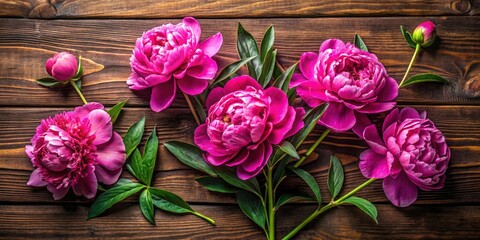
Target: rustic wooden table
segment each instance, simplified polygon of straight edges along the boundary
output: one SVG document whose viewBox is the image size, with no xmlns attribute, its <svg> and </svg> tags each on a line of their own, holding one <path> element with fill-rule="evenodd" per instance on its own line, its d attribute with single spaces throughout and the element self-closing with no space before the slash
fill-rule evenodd
<svg viewBox="0 0 480 240">
<path fill-rule="evenodd" d="M 398 101 L 401 106 L 409 105 L 427 111 L 430 117 L 445 134 L 453 152 L 445 189 L 433 192 L 421 192 L 414 206 L 402 209 L 392 206 L 384 195 L 379 181 L 357 194 L 376 203 L 379 211 L 379 225 L 375 224 L 358 210 L 342 207 L 332 210 L 302 231 L 297 239 L 354 239 L 385 238 L 478 239 L 480 235 L 480 90 L 480 0 L 383 0 L 381 4 L 374 0 L 353 1 L 349 0 L 259 1 L 250 0 L 200 1 L 57 0 L 52 1 L 30 0 L 0 0 L 0 117 L 0 239 L 104 238 L 263 239 L 263 233 L 241 213 L 233 197 L 207 192 L 192 179 L 200 175 L 178 162 L 161 146 L 153 185 L 175 192 L 185 198 L 196 209 L 217 220 L 217 226 L 212 226 L 193 216 L 178 216 L 156 211 L 157 226 L 150 225 L 143 217 L 133 200 L 115 206 L 114 211 L 93 220 L 85 221 L 90 202 L 70 195 L 60 201 L 54 201 L 48 191 L 25 186 L 32 168 L 24 150 L 41 119 L 81 104 L 73 89 L 53 90 L 38 86 L 33 80 L 45 76 L 44 62 L 57 51 L 68 51 L 83 57 L 85 70 L 88 75 L 84 77 L 83 92 L 89 101 L 97 101 L 110 106 L 126 98 L 130 99 L 115 128 L 123 135 L 129 125 L 146 114 L 149 129 L 157 124 L 160 143 L 172 139 L 191 141 L 195 125 L 183 99 L 179 96 L 170 110 L 160 113 L 150 112 L 147 100 L 132 93 L 125 82 L 130 73 L 129 59 L 136 38 L 149 28 L 170 22 L 177 22 L 184 16 L 195 16 L 201 22 L 204 37 L 219 31 L 224 35 L 224 44 L 216 58 L 222 67 L 236 59 L 236 25 L 239 21 L 258 39 L 269 25 L 275 24 L 279 62 L 288 67 L 300 58 L 302 51 L 317 51 L 321 42 L 327 38 L 338 38 L 350 41 L 356 32 L 362 36 L 371 51 L 377 55 L 394 78 L 400 79 L 413 53 L 401 36 L 398 26 L 403 25 L 411 30 L 420 22 L 428 19 L 437 23 L 440 39 L 433 48 L 422 52 L 412 73 L 435 72 L 453 81 L 452 85 L 425 84 L 401 89 Z M 327 155 L 336 152 L 346 169 L 346 190 L 350 190 L 364 180 L 358 169 L 357 156 L 367 146 L 351 133 L 330 135 L 317 151 L 319 158 L 308 166 L 322 187 L 323 194 L 327 195 L 326 181 Z M 314 205 L 298 204 L 279 211 L 277 232 L 281 237 L 313 210 Z M 316 137 L 312 136 L 306 144 L 311 144 Z"/>
</svg>

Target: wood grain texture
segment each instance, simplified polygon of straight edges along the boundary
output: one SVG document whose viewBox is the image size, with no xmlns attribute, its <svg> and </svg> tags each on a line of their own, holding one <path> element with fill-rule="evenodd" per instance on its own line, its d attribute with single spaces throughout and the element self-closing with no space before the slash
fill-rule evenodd
<svg viewBox="0 0 480 240">
<path fill-rule="evenodd" d="M 479 203 L 480 195 L 480 122 L 476 120 L 480 114 L 480 107 L 476 106 L 416 106 L 418 110 L 427 110 L 428 115 L 445 134 L 452 152 L 452 158 L 445 188 L 439 191 L 421 193 L 417 204 L 442 204 Z M 46 189 L 36 189 L 26 186 L 32 167 L 24 151 L 24 146 L 28 143 L 41 119 L 62 111 L 62 109 L 48 108 L 0 108 L 0 177 L 0 202 L 22 202 L 26 203 L 37 202 L 54 202 Z M 366 149 L 366 145 L 352 133 L 344 134 L 330 134 L 317 150 L 318 158 L 305 166 L 316 178 L 321 187 L 324 200 L 328 201 L 328 194 L 326 185 L 329 154 L 335 153 L 341 160 L 345 167 L 346 177 L 344 191 L 349 191 L 366 179 L 359 173 L 357 160 L 360 153 Z M 171 155 L 161 145 L 155 175 L 154 186 L 174 191 L 189 201 L 204 203 L 231 203 L 235 201 L 231 196 L 220 194 L 210 193 L 200 187 L 194 180 L 200 173 L 194 171 L 183 165 Z M 194 121 L 187 109 L 170 109 L 161 114 L 154 113 L 146 108 L 126 108 L 117 121 L 115 128 L 122 136 L 130 125 L 146 114 L 147 133 L 151 131 L 153 125 L 157 125 L 157 133 L 160 143 L 173 139 L 191 142 L 195 125 Z M 387 202 L 382 190 L 380 182 L 362 191 L 359 195 L 375 202 Z M 319 128 L 305 141 L 305 149 L 316 140 L 323 130 Z M 286 183 L 287 190 L 293 187 L 309 192 L 299 181 L 293 180 Z M 69 196 L 64 202 L 86 202 L 84 200 Z M 376 123 L 379 119 L 373 119 Z M 127 173 L 126 177 L 131 178 Z"/>
<path fill-rule="evenodd" d="M 73 89 L 55 90 L 44 88 L 37 85 L 34 80 L 45 76 L 44 63 L 55 51 L 70 51 L 88 60 L 87 67 L 95 71 L 84 78 L 83 92 L 89 101 L 99 101 L 109 106 L 125 98 L 130 98 L 128 106 L 148 106 L 148 94 L 134 93 L 128 89 L 125 82 L 130 73 L 129 59 L 136 38 L 149 28 L 176 20 L 60 20 L 56 21 L 11 19 L 0 19 L 0 64 L 3 68 L 0 72 L 0 106 L 75 106 L 81 103 Z M 203 30 L 203 39 L 219 31 L 224 35 L 224 43 L 219 53 L 215 58 L 219 63 L 220 68 L 238 59 L 235 46 L 237 20 L 259 40 L 264 31 L 271 23 L 276 26 L 276 46 L 279 51 L 279 62 L 288 67 L 298 60 L 302 53 L 308 51 L 317 51 L 322 41 L 328 38 L 339 38 L 350 42 L 355 33 L 359 33 L 364 39 L 370 50 L 377 55 L 392 77 L 401 79 L 413 52 L 405 43 L 399 31 L 399 25 L 405 25 L 408 29 L 412 29 L 425 18 L 374 18 L 250 19 L 229 20 L 217 19 L 208 19 L 200 20 Z M 441 75 L 452 81 L 453 85 L 429 84 L 419 85 L 402 89 L 398 101 L 407 104 L 478 104 L 480 91 L 480 50 L 479 37 L 480 17 L 435 17 L 429 18 L 437 23 L 439 39 L 436 45 L 422 52 L 411 73 L 433 72 Z M 173 102 L 173 107 L 186 107 L 184 100 L 178 98 Z"/>
<path fill-rule="evenodd" d="M 203 18 L 265 17 L 285 17 L 352 16 L 397 16 L 402 15 L 407 16 L 430 15 L 478 15 L 480 7 L 479 0 L 431 0 L 427 1 L 417 0 L 401 1 L 389 0 L 379 1 L 371 0 L 351 1 L 345 0 L 305 1 L 272 0 L 266 1 L 244 0 L 225 0 L 221 1 L 202 0 L 192 1 L 184 0 L 176 1 L 172 0 L 160 1 L 150 0 L 144 1 L 110 0 L 97 1 L 93 0 L 76 1 L 72 0 L 22 0 L 16 1 L 0 0 L 0 17 L 54 18 L 175 18 L 181 16 L 193 16 Z"/>
<path fill-rule="evenodd" d="M 22 239 L 26 238 L 45 239 L 68 239 L 72 238 L 85 239 L 240 239 L 264 239 L 262 231 L 245 217 L 237 206 L 231 205 L 216 206 L 194 205 L 194 209 L 217 220 L 217 226 L 213 226 L 191 215 L 180 216 L 164 213 L 157 210 L 156 215 L 157 226 L 150 225 L 142 216 L 137 205 L 127 204 L 120 204 L 105 215 L 89 221 L 84 221 L 89 208 L 79 205 L 39 205 L 33 206 L 11 205 L 0 205 L 0 237 L 7 239 Z M 308 226 L 295 239 L 384 239 L 387 235 L 389 239 L 478 239 L 478 224 L 480 224 L 479 206 L 454 206 L 446 208 L 428 205 L 422 206 L 414 206 L 404 209 L 396 208 L 390 205 L 381 205 L 377 205 L 379 212 L 379 225 L 375 224 L 361 211 L 350 206 L 344 206 L 331 210 Z M 278 216 L 277 234 L 282 237 L 290 230 L 305 216 L 314 210 L 310 205 L 299 207 L 286 207 L 280 210 Z"/>
</svg>

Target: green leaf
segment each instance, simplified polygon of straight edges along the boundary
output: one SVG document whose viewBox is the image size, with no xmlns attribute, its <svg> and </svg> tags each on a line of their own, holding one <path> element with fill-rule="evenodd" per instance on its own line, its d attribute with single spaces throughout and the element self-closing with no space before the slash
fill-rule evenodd
<svg viewBox="0 0 480 240">
<path fill-rule="evenodd" d="M 241 59 L 246 59 L 251 57 L 255 57 L 253 60 L 247 63 L 247 66 L 249 70 L 249 75 L 255 79 L 261 75 L 262 64 L 261 63 L 261 59 L 256 41 L 250 33 L 246 31 L 240 23 L 238 23 L 237 38 L 237 50 Z"/>
<path fill-rule="evenodd" d="M 153 202 L 150 191 L 147 189 L 141 193 L 139 200 L 140 208 L 144 216 L 150 223 L 155 225 L 155 214 L 154 209 Z"/>
<path fill-rule="evenodd" d="M 243 66 L 253 60 L 257 56 L 252 56 L 235 62 L 228 65 L 221 71 L 212 85 L 212 87 L 224 82 L 227 80 Z"/>
<path fill-rule="evenodd" d="M 330 165 L 328 173 L 328 187 L 333 199 L 335 199 L 335 198 L 341 190 L 343 186 L 344 180 L 344 174 L 343 167 L 340 161 L 336 156 L 332 155 L 330 159 Z"/>
<path fill-rule="evenodd" d="M 206 176 L 202 176 L 194 179 L 203 187 L 210 191 L 224 193 L 235 193 L 241 190 L 237 188 L 232 186 L 226 182 L 222 179 L 217 177 Z"/>
<path fill-rule="evenodd" d="M 91 219 L 101 214 L 115 204 L 136 193 L 145 187 L 144 185 L 137 183 L 129 183 L 127 184 L 119 185 L 112 188 L 101 194 L 95 201 L 90 208 L 87 219 Z"/>
<path fill-rule="evenodd" d="M 261 49 L 260 47 L 261 57 L 261 61 L 264 62 L 268 52 L 273 48 L 274 41 L 275 39 L 275 34 L 274 27 L 273 25 L 269 27 L 265 33 L 261 43 Z"/>
<path fill-rule="evenodd" d="M 302 193 L 286 193 L 282 195 L 281 195 L 277 201 L 276 203 L 275 210 L 277 210 L 282 206 L 288 203 L 296 201 L 307 200 L 311 200 L 312 198 L 306 194 Z"/>
<path fill-rule="evenodd" d="M 194 211 L 181 197 L 173 193 L 160 189 L 154 188 L 150 188 L 149 190 L 152 196 L 152 200 L 154 205 L 160 209 L 166 211 L 174 213 L 190 213 Z"/>
<path fill-rule="evenodd" d="M 217 175 L 211 166 L 207 163 L 205 161 L 203 157 L 203 152 L 197 146 L 183 142 L 179 141 L 171 141 L 164 143 L 164 146 L 178 159 L 184 164 L 193 168 L 204 172 L 212 176 L 217 176 Z"/>
<path fill-rule="evenodd" d="M 289 142 L 288 141 L 284 141 L 280 143 L 279 147 L 282 151 L 295 158 L 298 159 L 300 158 L 297 152 L 295 147 Z"/>
<path fill-rule="evenodd" d="M 195 106 L 201 122 L 205 122 L 206 118 L 206 115 L 205 110 L 199 98 L 200 96 L 201 95 L 196 95 L 192 97 L 195 99 Z"/>
<path fill-rule="evenodd" d="M 233 172 L 225 168 L 220 167 L 215 169 L 218 175 L 219 176 L 229 184 L 235 187 L 243 189 L 251 192 L 259 196 L 261 196 L 260 191 L 258 184 L 258 183 L 253 182 L 257 179 L 253 178 L 252 178 L 248 180 L 241 180 L 241 179 L 237 177 L 236 173 Z"/>
<path fill-rule="evenodd" d="M 272 48 L 267 54 L 265 61 L 264 60 L 262 70 L 260 76 L 257 81 L 265 88 L 271 80 L 273 72 L 276 62 L 276 57 L 277 51 Z"/>
<path fill-rule="evenodd" d="M 77 81 L 81 79 L 83 75 L 82 58 L 83 57 L 79 57 L 78 60 L 78 68 L 76 73 L 72 79 L 72 80 Z"/>
<path fill-rule="evenodd" d="M 296 150 L 302 144 L 304 140 L 313 129 L 316 125 L 318 121 L 328 107 L 328 104 L 322 104 L 307 112 L 303 119 L 306 124 L 305 125 L 303 129 L 301 130 L 296 134 L 294 136 L 291 141 L 291 143 L 295 146 Z"/>
<path fill-rule="evenodd" d="M 412 38 L 411 34 L 407 31 L 406 30 L 403 26 L 400 26 L 400 29 L 403 36 L 407 43 L 410 47 L 414 48 L 416 47 L 416 43 L 412 40 Z"/>
<path fill-rule="evenodd" d="M 128 184 L 133 182 L 129 179 L 123 178 L 122 178 L 118 180 L 115 186 L 118 186 Z"/>
<path fill-rule="evenodd" d="M 128 130 L 123 139 L 125 145 L 126 157 L 128 158 L 132 152 L 136 149 L 142 138 L 144 130 L 145 122 L 145 117 L 142 117 L 139 121 L 132 125 Z"/>
<path fill-rule="evenodd" d="M 296 87 L 289 89 L 287 93 L 287 94 L 289 105 L 293 105 L 295 101 L 297 96 L 296 91 Z"/>
<path fill-rule="evenodd" d="M 276 186 L 281 182 L 285 175 L 285 169 L 287 165 L 290 161 L 291 159 L 288 157 L 284 157 L 286 158 L 282 158 L 275 171 L 273 178 L 273 184 Z"/>
<path fill-rule="evenodd" d="M 376 207 L 372 203 L 365 199 L 353 196 L 351 196 L 343 201 L 341 204 L 346 204 L 344 203 L 351 204 L 352 204 L 358 207 L 359 208 L 368 215 L 378 224 L 377 216 L 378 214 Z"/>
<path fill-rule="evenodd" d="M 298 62 L 291 66 L 277 78 L 273 85 L 274 86 L 281 89 L 285 92 L 287 93 L 289 89 L 290 82 L 294 72 L 298 64 Z"/>
<path fill-rule="evenodd" d="M 315 199 L 318 203 L 320 206 L 322 201 L 320 190 L 320 189 L 315 179 L 311 174 L 306 171 L 302 169 L 293 167 L 289 167 L 289 171 L 290 170 L 302 179 L 307 184 L 314 194 L 315 195 Z"/>
<path fill-rule="evenodd" d="M 116 121 L 121 111 L 127 100 L 127 99 L 125 100 L 120 102 L 115 105 L 107 111 L 111 118 L 112 125 Z"/>
<path fill-rule="evenodd" d="M 366 45 L 361 37 L 357 34 L 355 34 L 354 39 L 354 45 L 358 48 L 364 51 L 369 51 Z"/>
<path fill-rule="evenodd" d="M 36 80 L 36 83 L 42 86 L 49 87 L 53 87 L 63 85 L 66 83 L 60 82 L 58 81 L 53 78 L 49 77 L 45 77 L 47 78 L 43 78 Z"/>
<path fill-rule="evenodd" d="M 275 65 L 274 70 L 272 76 L 274 79 L 278 79 L 281 75 L 284 72 L 282 67 L 279 63 L 278 60 Z"/>
<path fill-rule="evenodd" d="M 450 81 L 438 75 L 430 73 L 425 73 L 423 74 L 418 74 L 411 77 L 407 80 L 402 83 L 403 84 L 398 87 L 404 87 L 408 85 L 424 82 L 434 82 L 445 83 L 449 84 L 451 82 Z"/>
<path fill-rule="evenodd" d="M 77 87 L 81 92 L 82 88 L 82 81 L 83 80 L 79 79 L 74 82 Z"/>
<path fill-rule="evenodd" d="M 263 205 L 260 199 L 256 196 L 248 192 L 244 191 L 241 191 L 236 194 L 236 196 L 238 204 L 241 209 L 245 214 L 249 218 L 263 229 L 265 229 L 266 223 L 265 207 Z"/>
<path fill-rule="evenodd" d="M 129 160 L 125 165 L 128 171 L 137 179 L 141 181 L 142 182 L 144 182 L 142 176 L 141 169 L 141 165 L 143 160 L 140 152 L 138 148 L 135 148 L 129 159 Z"/>
<path fill-rule="evenodd" d="M 155 126 L 144 147 L 143 160 L 142 168 L 145 181 L 144 183 L 148 186 L 150 186 L 154 170 L 157 157 L 158 149 L 158 139 L 156 133 L 156 126 Z"/>
</svg>

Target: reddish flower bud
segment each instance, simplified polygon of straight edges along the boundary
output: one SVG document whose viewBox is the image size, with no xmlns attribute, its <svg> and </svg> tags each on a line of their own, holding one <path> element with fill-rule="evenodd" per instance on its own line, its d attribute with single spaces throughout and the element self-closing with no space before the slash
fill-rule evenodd
<svg viewBox="0 0 480 240">
<path fill-rule="evenodd" d="M 63 82 L 67 81 L 74 77 L 78 70 L 78 63 L 76 57 L 70 53 L 66 52 L 56 53 L 51 59 L 50 57 L 46 62 L 46 70 L 48 74 L 58 81 Z"/>
<path fill-rule="evenodd" d="M 432 45 L 435 40 L 436 36 L 436 27 L 434 23 L 430 21 L 425 21 L 417 26 L 414 31 L 412 36 L 412 40 L 416 43 L 421 45 L 423 47 L 427 47 L 431 45 Z"/>
</svg>

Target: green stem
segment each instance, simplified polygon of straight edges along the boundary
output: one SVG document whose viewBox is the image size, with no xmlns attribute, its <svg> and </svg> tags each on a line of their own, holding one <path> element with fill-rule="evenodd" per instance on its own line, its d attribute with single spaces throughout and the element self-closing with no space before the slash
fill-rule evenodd
<svg viewBox="0 0 480 240">
<path fill-rule="evenodd" d="M 195 211 L 194 211 L 191 213 L 205 220 L 211 224 L 214 225 L 216 225 L 215 220 L 200 213 Z"/>
<path fill-rule="evenodd" d="M 76 85 L 74 81 L 71 78 L 69 81 L 70 83 L 76 91 L 79 96 L 84 104 L 87 104 L 87 102 L 80 90 Z"/>
<path fill-rule="evenodd" d="M 294 167 L 296 168 L 300 166 L 305 160 L 318 146 L 328 134 L 330 131 L 330 129 L 326 129 L 322 134 L 317 140 L 307 151 L 300 159 L 300 160 L 295 163 Z"/>
<path fill-rule="evenodd" d="M 406 79 L 416 58 L 417 57 L 419 52 L 420 52 L 421 46 L 420 44 L 416 44 L 415 52 L 414 53 L 408 67 L 402 80 L 399 85 L 399 87 L 402 87 L 402 85 Z"/>
<path fill-rule="evenodd" d="M 267 187 L 268 207 L 268 219 L 269 217 L 268 226 L 268 239 L 273 240 L 275 240 L 275 212 L 274 203 L 273 182 L 273 169 L 272 167 L 268 167 L 267 176 Z"/>
<path fill-rule="evenodd" d="M 291 238 L 300 231 L 304 227 L 318 216 L 324 212 L 334 207 L 341 205 L 343 201 L 356 193 L 365 187 L 369 185 L 375 181 L 376 179 L 373 178 L 368 180 L 354 189 L 337 200 L 336 201 L 332 201 L 328 204 L 321 208 L 315 211 L 308 217 L 284 237 L 283 236 L 282 240 L 287 240 Z"/>
</svg>

